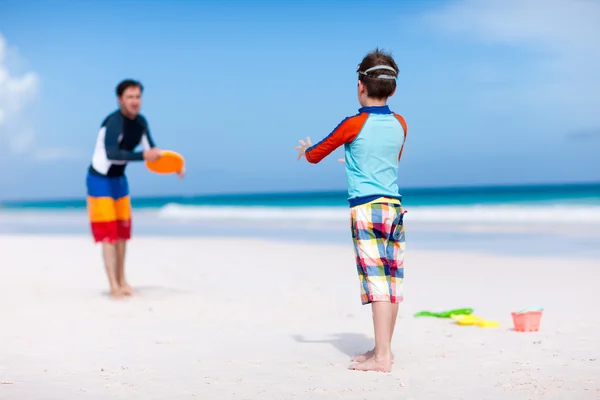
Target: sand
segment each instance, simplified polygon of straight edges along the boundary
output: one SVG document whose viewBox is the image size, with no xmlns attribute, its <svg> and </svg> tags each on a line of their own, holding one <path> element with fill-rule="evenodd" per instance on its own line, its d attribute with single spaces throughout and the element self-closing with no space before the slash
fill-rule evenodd
<svg viewBox="0 0 600 400">
<path fill-rule="evenodd" d="M 598 260 L 508 257 L 486 254 L 408 250 L 406 265 L 405 301 L 401 308 L 393 349 L 397 360 L 390 374 L 347 371 L 350 356 L 372 347 L 371 309 L 361 305 L 351 246 L 301 244 L 230 238 L 214 239 L 145 237 L 132 240 L 128 256 L 128 278 L 140 294 L 126 301 L 109 300 L 99 249 L 85 236 L 4 236 L 0 238 L 0 302 L 3 316 L 0 331 L 0 399 L 351 399 L 600 399 L 600 301 Z M 478 316 L 501 321 L 501 328 L 458 327 L 449 320 L 412 317 L 418 310 L 438 310 L 472 306 Z M 510 311 L 537 305 L 545 306 L 540 333 L 513 332 Z"/>
</svg>

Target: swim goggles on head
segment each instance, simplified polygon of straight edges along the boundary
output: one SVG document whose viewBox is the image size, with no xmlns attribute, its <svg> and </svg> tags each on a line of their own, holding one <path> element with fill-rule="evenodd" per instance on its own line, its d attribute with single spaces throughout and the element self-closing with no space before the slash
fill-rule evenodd
<svg viewBox="0 0 600 400">
<path fill-rule="evenodd" d="M 397 71 L 392 67 L 385 65 L 378 65 L 368 69 L 363 72 L 364 71 L 358 71 L 358 73 L 365 76 L 369 76 L 368 73 L 375 70 L 381 69 L 385 69 L 394 72 L 394 75 L 384 74 L 383 74 L 376 76 L 372 76 L 370 77 L 381 79 L 389 79 L 394 80 L 398 77 L 397 76 L 398 71 Z"/>
</svg>

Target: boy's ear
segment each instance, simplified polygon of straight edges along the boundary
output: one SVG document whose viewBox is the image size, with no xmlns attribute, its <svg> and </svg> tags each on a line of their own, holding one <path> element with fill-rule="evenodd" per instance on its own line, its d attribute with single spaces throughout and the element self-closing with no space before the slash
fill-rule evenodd
<svg viewBox="0 0 600 400">
<path fill-rule="evenodd" d="M 396 88 L 395 88 L 392 93 L 391 93 L 389 97 L 391 97 L 395 94 L 396 90 Z"/>
<path fill-rule="evenodd" d="M 364 84 L 359 80 L 358 83 L 359 92 L 362 93 L 366 93 L 366 88 Z"/>
</svg>

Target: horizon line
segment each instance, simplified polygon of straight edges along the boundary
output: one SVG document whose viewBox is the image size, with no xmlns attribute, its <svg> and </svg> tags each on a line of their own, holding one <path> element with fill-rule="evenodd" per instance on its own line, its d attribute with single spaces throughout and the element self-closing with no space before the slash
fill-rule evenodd
<svg viewBox="0 0 600 400">
<path fill-rule="evenodd" d="M 560 187 L 565 187 L 572 188 L 576 187 L 584 189 L 600 186 L 600 181 L 588 181 L 584 182 L 554 183 L 521 184 L 475 185 L 438 186 L 418 187 L 405 187 L 400 191 L 408 191 L 414 194 L 425 194 L 428 192 L 442 192 L 447 191 L 469 193 L 467 192 L 488 190 L 493 191 L 501 190 L 544 189 L 552 189 Z M 319 196 L 345 193 L 346 189 L 336 189 L 334 190 L 304 191 L 275 191 L 253 192 L 229 192 L 183 195 L 185 194 L 173 195 L 150 195 L 132 196 L 132 202 L 136 199 L 151 200 L 157 200 L 171 198 L 203 198 L 244 197 L 283 196 L 287 197 L 294 196 Z M 80 197 L 62 197 L 31 199 L 24 198 L 20 199 L 0 199 L 0 206 L 4 205 L 29 203 L 30 204 L 52 202 L 70 202 L 74 201 L 85 200 L 85 194 Z"/>
</svg>

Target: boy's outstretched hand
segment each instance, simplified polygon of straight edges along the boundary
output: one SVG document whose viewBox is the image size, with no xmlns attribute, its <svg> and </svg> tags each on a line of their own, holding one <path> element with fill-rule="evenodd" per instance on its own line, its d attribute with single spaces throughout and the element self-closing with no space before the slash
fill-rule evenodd
<svg viewBox="0 0 600 400">
<path fill-rule="evenodd" d="M 311 140 L 310 137 L 307 137 L 306 139 L 306 143 L 303 139 L 299 141 L 300 145 L 295 148 L 295 149 L 299 151 L 298 158 L 299 161 L 303 155 L 304 156 L 305 155 L 305 151 L 312 146 Z"/>
</svg>

